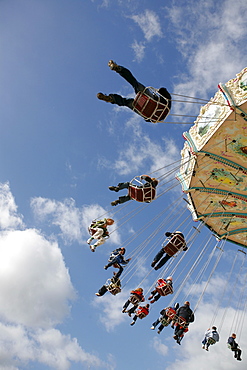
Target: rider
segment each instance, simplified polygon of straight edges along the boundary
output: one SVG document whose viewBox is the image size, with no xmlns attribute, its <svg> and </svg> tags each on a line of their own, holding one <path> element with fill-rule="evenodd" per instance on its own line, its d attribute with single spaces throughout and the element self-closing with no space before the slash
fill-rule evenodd
<svg viewBox="0 0 247 370">
<path fill-rule="evenodd" d="M 140 178 L 146 181 L 146 183 L 142 185 L 144 186 L 138 186 L 138 188 L 151 188 L 151 187 L 155 189 L 156 188 L 158 184 L 158 180 L 155 178 L 151 178 L 150 176 L 146 175 L 141 175 Z M 109 190 L 117 192 L 120 190 L 125 189 L 129 189 L 130 185 L 130 182 L 122 182 L 124 183 L 120 183 L 116 186 L 109 186 Z M 124 203 L 132 199 L 130 195 L 126 195 L 124 196 L 120 196 L 119 199 L 112 202 L 111 203 L 112 206 L 116 206 L 116 205 Z"/>
<path fill-rule="evenodd" d="M 86 241 L 89 245 L 92 252 L 94 252 L 97 246 L 99 246 L 105 243 L 105 239 L 109 237 L 109 233 L 107 229 L 107 226 L 114 224 L 114 220 L 110 218 L 104 218 L 103 220 L 93 221 L 92 222 L 89 228 L 89 232 L 90 232 L 92 236 Z M 94 239 L 98 241 L 92 245 L 89 244 L 94 240 Z"/>
<path fill-rule="evenodd" d="M 107 63 L 111 70 L 115 71 L 128 82 L 131 84 L 134 89 L 136 94 L 145 90 L 145 86 L 136 80 L 130 71 L 126 68 L 122 66 L 117 65 L 112 59 Z M 125 98 L 117 94 L 106 95 L 102 93 L 97 94 L 98 99 L 114 104 L 121 106 L 125 106 L 133 110 L 134 106 L 133 107 L 134 99 L 132 98 Z M 160 95 L 160 103 L 167 105 L 168 109 L 164 111 L 160 117 L 159 116 L 159 121 L 162 121 L 168 114 L 171 107 L 171 96 L 169 92 L 163 87 L 157 90 Z M 147 89 L 146 92 L 149 96 L 155 100 L 157 100 L 157 96 Z M 150 121 L 148 118 L 144 120 Z"/>
<path fill-rule="evenodd" d="M 122 248 L 118 248 L 112 252 L 109 259 L 108 260 L 109 263 L 103 267 L 107 270 L 112 265 L 115 267 L 119 269 L 119 270 L 115 277 L 118 278 L 119 278 L 123 271 L 123 266 L 121 265 L 127 265 L 131 259 L 132 258 L 129 258 L 125 260 L 124 256 L 125 252 L 126 251 L 124 247 L 120 247 Z"/>
<path fill-rule="evenodd" d="M 163 296 L 174 293 L 173 292 L 172 285 L 172 277 L 170 276 L 165 279 L 160 278 L 160 279 L 157 280 L 155 289 L 149 294 L 151 294 L 148 300 L 153 299 L 149 302 L 152 303 L 153 303 L 158 300 L 161 296 L 161 295 Z"/>
</svg>

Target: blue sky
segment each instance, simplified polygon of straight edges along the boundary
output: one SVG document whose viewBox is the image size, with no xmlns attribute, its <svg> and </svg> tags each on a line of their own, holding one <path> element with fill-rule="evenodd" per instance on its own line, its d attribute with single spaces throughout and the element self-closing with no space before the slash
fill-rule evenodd
<svg viewBox="0 0 247 370">
<path fill-rule="evenodd" d="M 173 332 L 167 327 L 160 336 L 149 328 L 162 308 L 173 302 L 173 298 L 164 297 L 154 304 L 148 317 L 131 327 L 129 316 L 121 314 L 121 308 L 132 289 L 142 284 L 146 298 L 149 290 L 160 275 L 150 269 L 152 257 L 160 247 L 165 231 L 180 228 L 190 240 L 195 224 L 181 199 L 182 193 L 178 181 L 174 179 L 184 141 L 182 135 L 193 123 L 193 118 L 172 116 L 172 114 L 198 115 L 200 105 L 175 102 L 167 122 L 181 121 L 181 124 L 164 123 L 155 125 L 145 122 L 130 110 L 99 101 L 96 97 L 97 92 L 117 93 L 133 97 L 133 89 L 107 66 L 109 58 L 129 68 L 141 83 L 158 88 L 164 85 L 171 93 L 198 97 L 208 100 L 215 94 L 219 82 L 225 83 L 246 67 L 246 22 L 247 12 L 245 0 L 236 0 L 233 8 L 231 0 L 210 1 L 84 0 L 2 0 L 0 4 L 0 122 L 1 128 L 0 145 L 0 369 L 77 369 L 162 369 L 172 370 L 183 365 L 183 369 L 246 369 L 245 352 L 242 363 L 235 361 L 225 343 L 230 331 L 240 329 L 241 325 L 232 324 L 238 315 L 246 314 L 236 304 L 246 281 L 237 274 L 241 270 L 242 255 L 235 261 L 237 247 L 226 242 L 224 254 L 196 311 L 196 320 L 179 348 L 172 338 Z M 176 298 L 181 304 L 186 297 L 191 301 L 192 308 L 196 306 L 218 254 L 210 255 L 216 243 L 215 239 L 211 240 L 209 231 L 204 229 L 194 238 L 186 257 L 180 256 L 169 269 L 174 272 L 176 292 L 183 286 Z M 163 175 L 173 168 L 173 178 L 160 191 L 173 187 L 148 206 L 141 205 L 133 201 L 113 209 L 109 203 L 116 197 L 107 187 L 143 174 L 159 170 L 156 174 Z M 127 247 L 127 256 L 133 256 L 131 268 L 125 270 L 123 278 L 123 291 L 115 297 L 108 294 L 99 298 L 94 294 L 113 272 L 103 268 L 112 249 L 122 245 Z M 92 219 L 104 215 L 115 218 L 115 225 L 108 229 L 113 233 L 107 243 L 92 253 L 85 242 L 88 237 L 87 227 Z M 200 348 L 204 332 L 211 324 L 221 327 L 221 341 L 207 353 Z M 234 259 L 235 263 L 231 282 L 236 290 L 235 295 L 222 298 L 222 305 L 218 303 Z M 193 273 L 189 272 L 201 250 L 206 246 L 205 254 Z M 247 348 L 246 320 L 241 335 L 241 348 Z M 211 255 L 213 259 L 203 274 L 198 276 Z"/>
</svg>

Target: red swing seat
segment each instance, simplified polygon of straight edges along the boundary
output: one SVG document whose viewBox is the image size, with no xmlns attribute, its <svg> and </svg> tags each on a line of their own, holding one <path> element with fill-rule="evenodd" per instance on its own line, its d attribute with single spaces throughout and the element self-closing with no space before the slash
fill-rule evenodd
<svg viewBox="0 0 247 370">
<path fill-rule="evenodd" d="M 172 308 L 168 308 L 166 312 L 166 315 L 170 318 L 168 319 L 174 320 L 176 317 L 176 311 Z"/>
<path fill-rule="evenodd" d="M 168 100 L 160 94 L 159 94 L 158 90 L 151 87 L 146 87 L 142 92 L 138 92 L 134 100 L 133 105 L 133 110 L 135 111 L 145 119 L 149 120 L 153 123 L 162 122 L 166 118 L 170 111 L 168 104 Z M 152 95 L 153 97 L 149 96 Z"/>
<path fill-rule="evenodd" d="M 145 181 L 139 176 L 136 176 L 136 177 L 132 179 L 129 185 L 128 190 L 128 195 L 133 199 L 139 202 L 144 202 L 149 203 L 153 200 L 155 199 L 156 193 L 156 189 L 150 185 L 151 186 L 144 186 Z"/>
<path fill-rule="evenodd" d="M 148 309 L 144 307 L 140 307 L 142 308 L 138 308 L 136 312 L 136 316 L 137 315 L 139 319 L 142 319 L 146 317 L 149 313 Z"/>
</svg>

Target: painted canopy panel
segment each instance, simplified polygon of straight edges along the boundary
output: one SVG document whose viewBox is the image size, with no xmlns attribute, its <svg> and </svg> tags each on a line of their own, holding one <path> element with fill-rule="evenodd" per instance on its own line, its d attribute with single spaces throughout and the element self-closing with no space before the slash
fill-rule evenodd
<svg viewBox="0 0 247 370">
<path fill-rule="evenodd" d="M 184 133 L 186 141 L 181 154 L 181 164 L 180 171 L 177 177 L 182 185 L 183 191 L 188 194 L 189 209 L 192 213 L 194 220 L 202 220 L 219 238 L 225 238 L 247 248 L 247 67 L 234 78 L 224 85 L 219 84 L 219 90 L 211 100 L 202 108 L 195 123 L 188 132 Z"/>
</svg>

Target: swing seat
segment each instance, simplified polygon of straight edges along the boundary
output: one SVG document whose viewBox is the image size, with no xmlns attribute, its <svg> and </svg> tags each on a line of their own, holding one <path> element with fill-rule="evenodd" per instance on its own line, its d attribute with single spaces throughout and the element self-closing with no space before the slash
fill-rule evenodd
<svg viewBox="0 0 247 370">
<path fill-rule="evenodd" d="M 207 339 L 207 344 L 212 345 L 216 343 L 216 340 L 214 338 L 210 337 Z"/>
<path fill-rule="evenodd" d="M 171 239 L 164 248 L 164 250 L 168 255 L 172 257 L 174 255 L 181 249 L 185 246 L 185 242 L 183 237 L 180 235 L 178 234 L 174 236 Z"/>
<path fill-rule="evenodd" d="M 176 319 L 177 314 L 176 316 L 176 311 L 172 308 L 168 308 L 166 312 L 166 314 L 170 320 L 174 320 L 175 317 Z"/>
<path fill-rule="evenodd" d="M 164 285 L 162 286 L 158 286 L 156 289 L 156 290 L 161 296 L 165 296 L 169 294 L 173 294 L 173 289 L 171 285 L 169 284 L 164 283 Z"/>
<path fill-rule="evenodd" d="M 142 297 L 138 297 L 134 295 L 132 295 L 131 297 L 130 295 L 129 301 L 135 306 L 141 301 Z"/>
<path fill-rule="evenodd" d="M 110 286 L 106 289 L 113 295 L 115 295 L 121 292 L 121 288 L 118 286 L 112 287 Z"/>
<path fill-rule="evenodd" d="M 184 328 L 186 327 L 187 323 L 187 322 L 182 316 L 178 316 L 177 318 L 176 325 L 178 325 Z"/>
<path fill-rule="evenodd" d="M 133 105 L 133 110 L 135 111 L 145 119 L 150 121 L 153 123 L 161 122 L 166 118 L 170 111 L 168 104 L 168 100 L 160 94 L 159 94 L 158 90 L 151 87 L 146 87 L 143 92 L 138 92 L 134 100 Z"/>
<path fill-rule="evenodd" d="M 133 199 L 139 202 L 144 202 L 149 203 L 153 200 L 155 199 L 156 193 L 156 189 L 150 185 L 151 186 L 144 186 L 145 182 L 140 176 L 136 176 L 136 177 L 132 179 L 128 188 L 128 195 Z"/>
<path fill-rule="evenodd" d="M 161 320 L 160 318 L 160 323 L 164 326 L 166 327 L 170 324 L 171 320 L 170 318 L 164 319 L 166 318 L 162 318 Z"/>
<path fill-rule="evenodd" d="M 144 307 L 141 308 L 136 311 L 136 315 L 137 315 L 139 319 L 143 319 L 144 318 L 148 315 L 149 311 Z"/>
</svg>

